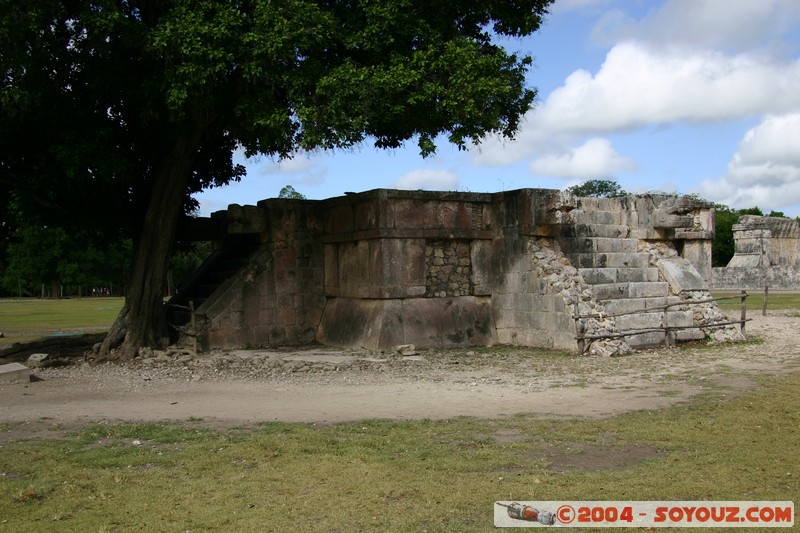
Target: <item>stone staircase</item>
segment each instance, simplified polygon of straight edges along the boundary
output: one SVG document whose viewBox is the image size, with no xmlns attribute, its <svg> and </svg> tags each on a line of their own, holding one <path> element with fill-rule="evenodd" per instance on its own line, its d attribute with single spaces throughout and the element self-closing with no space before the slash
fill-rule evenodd
<svg viewBox="0 0 800 533">
<path fill-rule="evenodd" d="M 647 331 L 663 327 L 665 318 L 670 327 L 692 328 L 671 331 L 671 343 L 704 338 L 703 331 L 693 328 L 693 312 L 681 310 L 677 306 L 664 312 L 663 306 L 681 302 L 682 298 L 673 294 L 669 283 L 663 279 L 658 268 L 650 265 L 650 254 L 646 251 L 641 251 L 639 239 L 631 237 L 631 229 L 625 222 L 626 213 L 597 210 L 580 209 L 573 212 L 576 218 L 573 233 L 561 239 L 562 250 L 593 290 L 596 300 L 609 315 L 613 316 L 618 330 L 624 334 L 625 341 L 633 348 L 661 345 L 665 343 L 665 331 Z M 640 333 L 635 330 L 646 330 Z"/>
<path fill-rule="evenodd" d="M 188 324 L 191 318 L 191 314 L 189 310 L 190 302 L 194 305 L 194 309 L 198 309 L 221 285 L 229 279 L 248 263 L 250 256 L 258 249 L 259 243 L 254 235 L 229 235 L 220 249 L 214 251 L 198 269 L 187 279 L 182 281 L 173 297 L 165 304 L 167 321 L 174 328 L 179 329 Z"/>
</svg>

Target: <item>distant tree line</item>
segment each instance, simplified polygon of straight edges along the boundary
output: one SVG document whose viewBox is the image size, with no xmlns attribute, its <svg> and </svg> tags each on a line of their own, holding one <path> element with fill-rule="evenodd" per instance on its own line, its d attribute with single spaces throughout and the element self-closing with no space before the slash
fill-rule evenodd
<svg viewBox="0 0 800 533">
<path fill-rule="evenodd" d="M 52 298 L 94 296 L 121 296 L 125 294 L 127 277 L 132 257 L 132 241 L 120 232 L 115 238 L 89 230 L 76 232 L 60 227 L 31 224 L 27 224 L 2 232 L 0 236 L 0 296 Z M 193 243 L 179 243 L 170 263 L 170 273 L 164 295 L 173 293 L 177 284 L 200 266 L 211 251 L 211 244 L 207 242 Z"/>
<path fill-rule="evenodd" d="M 5 220 L 0 220 L 0 296 L 52 298 L 100 295 L 124 296 L 133 253 L 132 240 L 123 229 L 110 227 L 92 228 L 70 224 L 67 220 L 57 226 L 39 221 L 24 220 L 11 208 Z M 180 283 L 199 267 L 212 251 L 211 242 L 185 242 L 179 241 L 172 255 L 164 295 L 172 295 Z M 288 185 L 279 192 L 279 198 L 305 199 L 304 195 Z"/>
<path fill-rule="evenodd" d="M 12 215 L 6 220 L 0 220 L 0 296 L 64 297 L 69 296 L 91 296 L 95 291 L 102 290 L 101 294 L 124 295 L 133 252 L 132 242 L 125 232 L 111 228 L 92 228 L 68 225 L 56 226 L 30 221 L 22 221 Z M 734 254 L 733 227 L 742 215 L 765 215 L 758 207 L 737 210 L 721 204 L 715 204 L 716 235 L 713 243 L 712 266 L 726 266 Z M 211 252 L 211 242 L 179 242 L 170 262 L 170 271 L 164 291 L 165 295 L 172 294 L 180 282 L 198 268 Z M 589 197 L 619 197 L 629 194 L 613 179 L 587 181 L 566 189 L 578 196 Z M 279 192 L 279 198 L 305 199 L 304 195 L 288 185 Z M 785 217 L 783 212 L 771 211 L 766 216 Z"/>
</svg>

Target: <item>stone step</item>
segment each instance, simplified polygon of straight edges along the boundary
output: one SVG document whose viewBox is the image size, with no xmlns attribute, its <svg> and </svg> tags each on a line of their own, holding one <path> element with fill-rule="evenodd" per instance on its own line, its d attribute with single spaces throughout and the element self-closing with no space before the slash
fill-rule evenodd
<svg viewBox="0 0 800 533">
<path fill-rule="evenodd" d="M 625 282 L 654 282 L 659 281 L 659 270 L 653 266 L 646 268 L 580 268 L 579 272 L 587 283 L 594 285 L 599 284 Z"/>
<path fill-rule="evenodd" d="M 592 285 L 596 300 L 623 299 L 627 299 L 632 298 L 637 299 L 663 297 L 669 296 L 670 292 L 669 282 L 625 282 L 621 283 L 613 283 Z"/>
<path fill-rule="evenodd" d="M 658 332 L 649 332 L 640 334 L 625 336 L 625 340 L 633 349 L 640 348 L 658 346 L 663 346 L 665 339 L 665 333 L 662 331 Z M 688 342 L 704 340 L 706 335 L 702 330 L 693 328 L 693 329 L 680 330 L 673 332 L 673 342 Z"/>
<path fill-rule="evenodd" d="M 633 330 L 657 328 L 664 327 L 664 316 L 662 311 L 644 312 L 640 314 L 632 314 L 616 317 L 615 321 L 618 329 L 622 332 Z M 691 312 L 685 311 L 667 311 L 667 324 L 671 327 L 686 327 L 693 326 L 693 318 Z"/>
<path fill-rule="evenodd" d="M 574 237 L 576 238 L 563 239 L 561 243 L 563 250 L 567 253 L 638 253 L 639 243 L 638 239 L 626 238 L 594 237 Z"/>
<path fill-rule="evenodd" d="M 706 335 L 701 329 L 688 329 L 684 330 L 680 330 L 675 332 L 675 337 L 676 341 L 683 342 L 697 341 L 704 340 Z"/>
<path fill-rule="evenodd" d="M 611 315 L 615 315 L 625 313 L 632 313 L 644 311 L 652 311 L 661 308 L 668 304 L 680 303 L 680 298 L 676 296 L 670 296 L 667 297 L 608 300 L 602 303 L 605 312 Z"/>
<path fill-rule="evenodd" d="M 649 261 L 649 254 L 644 253 L 568 253 L 566 255 L 570 260 L 573 266 L 577 268 L 646 268 L 650 266 Z"/>
<path fill-rule="evenodd" d="M 561 236 L 566 238 L 585 237 L 625 238 L 630 237 L 630 229 L 628 225 L 620 224 L 566 224 L 562 226 Z"/>
<path fill-rule="evenodd" d="M 635 335 L 625 336 L 625 339 L 631 348 L 638 348 L 663 345 L 664 343 L 665 335 L 663 331 L 657 332 L 649 332 Z"/>
<path fill-rule="evenodd" d="M 588 211 L 580 210 L 574 210 L 575 224 L 594 225 L 625 225 L 627 222 L 627 214 L 620 211 L 612 211 L 592 210 Z"/>
</svg>

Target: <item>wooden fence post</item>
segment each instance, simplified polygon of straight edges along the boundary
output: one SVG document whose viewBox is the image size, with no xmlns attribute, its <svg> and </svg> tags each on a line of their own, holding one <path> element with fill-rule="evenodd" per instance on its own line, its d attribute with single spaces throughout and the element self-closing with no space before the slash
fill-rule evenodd
<svg viewBox="0 0 800 533">
<path fill-rule="evenodd" d="M 746 290 L 741 290 L 741 316 L 740 331 L 743 337 L 745 335 L 746 313 L 746 302 L 747 294 Z"/>
<path fill-rule="evenodd" d="M 576 333 L 579 355 L 584 355 L 585 347 L 584 331 L 583 324 L 580 318 L 579 311 L 579 307 L 578 302 L 574 302 L 574 316 L 576 323 Z"/>
<path fill-rule="evenodd" d="M 195 354 L 197 353 L 197 334 L 196 319 L 194 301 L 190 299 L 189 306 L 191 315 L 191 324 L 192 330 L 193 346 Z"/>
</svg>

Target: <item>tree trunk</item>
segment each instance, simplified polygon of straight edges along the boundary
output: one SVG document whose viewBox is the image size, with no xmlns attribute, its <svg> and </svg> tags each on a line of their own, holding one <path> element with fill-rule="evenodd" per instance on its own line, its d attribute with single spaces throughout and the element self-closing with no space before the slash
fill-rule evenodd
<svg viewBox="0 0 800 533">
<path fill-rule="evenodd" d="M 135 357 L 140 347 L 155 347 L 163 344 L 168 333 L 163 312 L 163 291 L 176 231 L 177 222 L 182 210 L 184 197 L 194 158 L 200 143 L 202 132 L 199 128 L 180 137 L 156 170 L 148 209 L 135 245 L 133 262 L 129 273 L 125 304 L 101 347 L 100 357 L 110 359 L 129 359 Z"/>
</svg>

